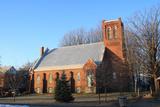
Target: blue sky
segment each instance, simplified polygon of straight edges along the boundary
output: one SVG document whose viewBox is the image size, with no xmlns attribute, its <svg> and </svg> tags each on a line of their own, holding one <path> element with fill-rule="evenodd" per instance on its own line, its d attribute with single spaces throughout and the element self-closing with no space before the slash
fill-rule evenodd
<svg viewBox="0 0 160 107">
<path fill-rule="evenodd" d="M 1 65 L 12 65 L 18 67 L 24 64 L 29 61 L 31 62 L 38 58 L 40 54 L 40 47 L 42 46 L 50 48 L 54 48 L 58 47 L 60 41 L 64 34 L 69 31 L 75 29 L 82 27 L 89 29 L 96 26 L 104 19 L 114 19 L 122 16 L 122 20 L 125 22 L 127 19 L 129 17 L 137 11 L 142 10 L 149 8 L 154 5 L 160 4 L 157 0 L 0 0 L 0 47 Z"/>
</svg>

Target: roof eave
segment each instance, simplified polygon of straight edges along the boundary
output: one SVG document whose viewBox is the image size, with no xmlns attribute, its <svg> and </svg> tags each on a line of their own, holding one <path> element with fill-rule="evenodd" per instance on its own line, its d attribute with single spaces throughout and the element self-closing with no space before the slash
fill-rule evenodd
<svg viewBox="0 0 160 107">
<path fill-rule="evenodd" d="M 44 71 L 57 70 L 61 70 L 74 69 L 79 69 L 83 68 L 84 64 L 78 64 L 76 65 L 70 65 L 58 66 L 44 67 L 40 67 L 34 70 L 35 72 L 40 71 Z"/>
</svg>

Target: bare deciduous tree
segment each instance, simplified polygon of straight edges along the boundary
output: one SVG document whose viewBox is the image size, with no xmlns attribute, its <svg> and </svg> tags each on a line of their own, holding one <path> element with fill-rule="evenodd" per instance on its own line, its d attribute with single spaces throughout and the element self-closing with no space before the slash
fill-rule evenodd
<svg viewBox="0 0 160 107">
<path fill-rule="evenodd" d="M 88 31 L 86 36 L 85 39 L 85 43 L 92 43 L 99 42 L 103 40 L 102 29 L 100 26 L 96 26 L 98 27 L 94 29 L 93 28 Z"/>
<path fill-rule="evenodd" d="M 84 41 L 84 37 L 86 34 L 85 30 L 82 28 L 75 30 L 69 32 L 65 34 L 60 44 L 60 46 L 69 46 L 83 44 L 85 40 Z"/>
<path fill-rule="evenodd" d="M 134 36 L 133 37 L 133 33 L 128 30 L 128 28 L 125 28 L 125 33 L 124 31 L 125 35 L 124 33 L 125 37 L 126 51 L 126 60 L 128 67 L 130 78 L 130 80 L 133 80 L 130 82 L 130 86 L 133 90 L 134 88 L 135 94 L 139 88 L 140 87 L 137 87 L 139 83 L 138 84 L 139 80 L 138 82 L 139 75 L 141 71 L 140 72 L 141 63 L 139 63 L 139 57 L 138 59 L 139 54 L 137 53 L 139 53 L 138 48 L 139 48 L 137 44 L 139 44 L 136 42 L 138 42 Z"/>
<path fill-rule="evenodd" d="M 18 95 L 17 91 L 18 93 L 19 89 L 21 78 L 18 77 L 17 73 L 6 73 L 5 76 L 5 78 L 7 78 L 5 81 L 6 86 L 5 87 L 7 90 L 8 88 L 8 92 L 9 90 L 14 98 L 14 102 L 15 101 L 15 97 L 17 93 Z"/>
<path fill-rule="evenodd" d="M 1 66 L 1 55 L 0 57 L 0 68 Z"/>
<path fill-rule="evenodd" d="M 157 92 L 157 75 L 159 66 L 160 56 L 160 7 L 154 7 L 149 10 L 147 10 L 144 12 L 140 12 L 136 14 L 129 20 L 128 29 L 130 33 L 130 35 L 134 38 L 135 46 L 132 47 L 132 46 L 128 48 L 132 49 L 132 53 L 128 53 L 131 54 L 129 55 L 134 54 L 134 56 L 135 60 L 132 62 L 129 63 L 139 64 L 139 69 L 137 70 L 145 72 L 151 75 L 152 81 L 152 89 L 156 91 L 154 92 Z M 131 59 L 133 56 L 131 56 L 130 60 L 131 62 Z M 135 68 L 138 66 L 134 67 Z M 131 52 L 131 50 L 129 51 Z"/>
<path fill-rule="evenodd" d="M 82 28 L 80 28 L 76 30 L 71 31 L 65 34 L 62 39 L 60 43 L 60 46 L 69 46 L 82 44 L 93 43 L 97 42 L 102 41 L 102 31 L 100 26 L 96 27 L 98 28 L 93 29 L 93 28 L 88 31 L 87 31 Z"/>
<path fill-rule="evenodd" d="M 19 89 L 21 90 L 18 90 L 22 93 L 26 92 L 24 93 L 29 92 L 30 84 L 30 75 L 29 71 L 33 64 L 30 62 L 28 62 L 26 63 L 20 68 L 19 69 L 17 73 L 18 73 L 19 78 L 21 78 L 20 85 Z"/>
</svg>

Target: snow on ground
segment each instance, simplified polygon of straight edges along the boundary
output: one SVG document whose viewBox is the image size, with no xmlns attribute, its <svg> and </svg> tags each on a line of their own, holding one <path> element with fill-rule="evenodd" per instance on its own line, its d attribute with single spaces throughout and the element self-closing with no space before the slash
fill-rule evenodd
<svg viewBox="0 0 160 107">
<path fill-rule="evenodd" d="M 30 107 L 27 105 L 12 105 L 0 104 L 0 107 Z"/>
</svg>

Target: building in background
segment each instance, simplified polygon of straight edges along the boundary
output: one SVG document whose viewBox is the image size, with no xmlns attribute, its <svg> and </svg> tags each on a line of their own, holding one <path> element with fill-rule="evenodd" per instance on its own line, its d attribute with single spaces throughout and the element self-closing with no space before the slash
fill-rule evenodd
<svg viewBox="0 0 160 107">
<path fill-rule="evenodd" d="M 9 81 L 11 78 L 12 77 L 15 75 L 16 75 L 17 71 L 13 66 L 3 66 L 1 67 L 0 68 L 0 92 L 1 92 L 5 90 L 5 91 L 9 91 L 10 88 L 9 88 L 13 81 L 11 82 L 6 82 Z"/>
</svg>

